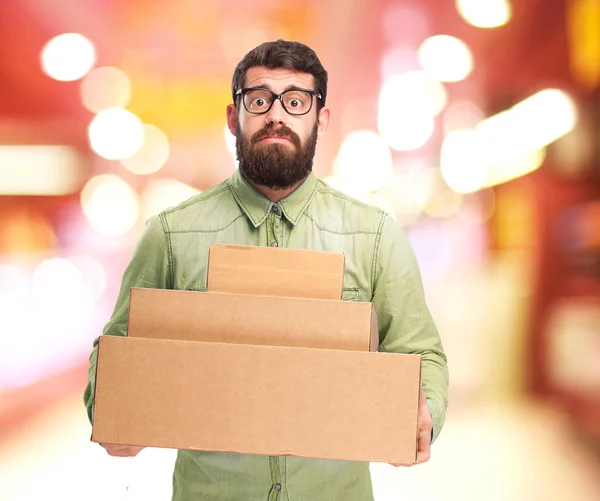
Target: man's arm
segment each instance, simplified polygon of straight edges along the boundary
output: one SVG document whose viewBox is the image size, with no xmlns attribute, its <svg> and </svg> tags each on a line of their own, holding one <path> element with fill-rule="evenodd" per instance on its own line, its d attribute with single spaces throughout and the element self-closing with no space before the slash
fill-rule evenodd
<svg viewBox="0 0 600 501">
<path fill-rule="evenodd" d="M 415 256 L 406 236 L 389 216 L 385 216 L 377 246 L 373 270 L 373 301 L 378 317 L 380 340 L 380 351 L 413 354 L 420 354 L 422 358 L 422 387 L 433 422 L 433 440 L 437 439 L 444 422 L 448 399 L 448 386 L 449 378 L 446 358 L 438 332 L 425 301 L 421 277 Z"/>
<path fill-rule="evenodd" d="M 159 217 L 155 216 L 149 220 L 126 269 L 121 284 L 120 291 L 113 314 L 103 330 L 103 335 L 116 335 L 125 336 L 127 332 L 130 292 L 131 287 L 172 289 L 169 266 L 170 268 L 168 247 L 165 234 Z M 88 380 L 84 395 L 84 400 L 90 422 L 93 421 L 96 367 L 98 347 L 98 337 L 93 342 L 93 349 L 89 359 Z"/>
</svg>

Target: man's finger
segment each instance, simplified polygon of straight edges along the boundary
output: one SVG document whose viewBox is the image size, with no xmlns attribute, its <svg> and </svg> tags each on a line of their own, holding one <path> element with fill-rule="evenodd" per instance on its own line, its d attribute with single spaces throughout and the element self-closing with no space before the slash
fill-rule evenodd
<svg viewBox="0 0 600 501">
<path fill-rule="evenodd" d="M 113 450 L 107 449 L 107 453 L 112 456 L 119 457 L 135 457 L 140 451 L 139 449 L 135 448 L 127 448 L 125 449 L 121 449 Z"/>
<path fill-rule="evenodd" d="M 417 460 L 416 464 L 419 464 L 428 461 L 430 458 L 431 434 L 431 430 L 419 430 L 418 445 Z"/>
<path fill-rule="evenodd" d="M 421 464 L 426 462 L 429 461 L 430 457 L 430 451 L 428 450 L 426 451 L 421 451 L 417 453 L 417 462 L 414 464 Z"/>
<path fill-rule="evenodd" d="M 113 457 L 127 457 L 131 455 L 127 453 L 127 451 L 120 449 L 114 450 L 116 449 L 107 449 L 108 456 L 109 455 Z"/>
<path fill-rule="evenodd" d="M 144 447 L 129 446 L 108 444 L 100 444 L 107 452 L 110 456 L 119 457 L 135 457 Z"/>
</svg>

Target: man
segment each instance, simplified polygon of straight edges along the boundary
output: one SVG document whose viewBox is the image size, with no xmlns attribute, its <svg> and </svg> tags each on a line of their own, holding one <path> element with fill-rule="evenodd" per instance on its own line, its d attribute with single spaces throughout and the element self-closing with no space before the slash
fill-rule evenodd
<svg viewBox="0 0 600 501">
<path fill-rule="evenodd" d="M 206 289 L 208 252 L 211 243 L 300 248 L 346 253 L 343 300 L 372 301 L 379 317 L 380 351 L 422 354 L 422 388 L 418 419 L 418 462 L 428 461 L 431 441 L 437 437 L 443 424 L 447 402 L 448 373 L 442 343 L 426 306 L 418 267 L 406 237 L 383 211 L 366 205 L 328 187 L 311 173 L 316 144 L 327 128 L 331 112 L 326 108 L 327 74 L 313 50 L 303 44 L 279 40 L 260 45 L 245 56 L 235 69 L 232 85 L 233 104 L 227 107 L 228 128 L 235 134 L 239 169 L 231 178 L 201 194 L 150 219 L 125 272 L 115 310 L 104 330 L 104 335 L 126 335 L 130 287 L 200 290 Z M 365 501 L 373 498 L 368 463 L 191 451 L 178 451 L 173 480 L 173 499 L 177 501 L 206 500 L 324 500 Z M 97 341 L 90 358 L 89 379 L 84 399 L 92 420 Z M 112 456 L 135 456 L 142 448 L 103 444 Z"/>
</svg>

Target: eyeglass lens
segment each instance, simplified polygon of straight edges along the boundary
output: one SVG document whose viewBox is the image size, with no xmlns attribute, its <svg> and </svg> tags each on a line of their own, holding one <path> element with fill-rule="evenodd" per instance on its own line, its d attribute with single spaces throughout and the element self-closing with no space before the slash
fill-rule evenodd
<svg viewBox="0 0 600 501">
<path fill-rule="evenodd" d="M 292 89 L 284 92 L 282 95 L 283 106 L 287 112 L 293 115 L 304 114 L 311 110 L 312 102 L 312 95 L 306 91 Z M 274 98 L 273 94 L 267 90 L 259 89 L 254 89 L 245 93 L 244 98 L 244 104 L 248 112 L 253 113 L 265 113 L 272 105 Z"/>
</svg>

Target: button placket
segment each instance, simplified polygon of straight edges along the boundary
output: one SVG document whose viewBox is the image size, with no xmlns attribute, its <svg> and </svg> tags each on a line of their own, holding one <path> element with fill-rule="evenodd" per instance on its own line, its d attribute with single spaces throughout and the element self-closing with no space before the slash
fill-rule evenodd
<svg viewBox="0 0 600 501">
<path fill-rule="evenodd" d="M 281 209 L 279 205 L 273 204 L 271 208 L 274 217 L 272 218 L 273 222 L 273 240 L 270 244 L 271 247 L 279 247 L 278 236 L 279 231 L 281 223 Z"/>
<path fill-rule="evenodd" d="M 269 460 L 271 475 L 271 479 L 272 483 L 269 491 L 268 500 L 273 501 L 279 500 L 282 487 L 281 481 L 280 458 L 275 456 L 270 456 Z"/>
</svg>

